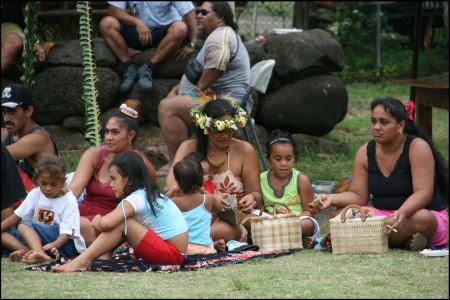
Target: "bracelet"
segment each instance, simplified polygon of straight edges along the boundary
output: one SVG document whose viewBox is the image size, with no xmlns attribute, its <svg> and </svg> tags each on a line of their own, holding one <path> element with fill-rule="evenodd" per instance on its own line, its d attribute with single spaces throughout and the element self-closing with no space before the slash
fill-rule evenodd
<svg viewBox="0 0 450 300">
<path fill-rule="evenodd" d="M 251 192 L 251 196 L 252 195 L 254 200 L 253 205 L 253 207 L 256 207 L 257 203 L 256 197 L 253 192 L 252 194 Z"/>
</svg>

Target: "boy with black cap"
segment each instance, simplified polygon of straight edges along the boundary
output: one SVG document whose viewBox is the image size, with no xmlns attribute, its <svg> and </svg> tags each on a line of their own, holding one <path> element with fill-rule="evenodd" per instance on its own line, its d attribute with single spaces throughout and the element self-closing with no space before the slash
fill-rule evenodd
<svg viewBox="0 0 450 300">
<path fill-rule="evenodd" d="M 10 84 L 5 87 L 2 92 L 1 105 L 5 128 L 2 128 L 1 135 L 2 142 L 4 142 L 10 154 L 16 161 L 20 168 L 19 171 L 26 174 L 31 180 L 33 173 L 34 167 L 44 155 L 58 155 L 58 149 L 56 144 L 53 139 L 47 131 L 34 122 L 32 115 L 34 111 L 33 96 L 30 90 L 25 86 L 21 84 Z M 25 183 L 27 190 L 29 190 L 29 186 Z"/>
</svg>

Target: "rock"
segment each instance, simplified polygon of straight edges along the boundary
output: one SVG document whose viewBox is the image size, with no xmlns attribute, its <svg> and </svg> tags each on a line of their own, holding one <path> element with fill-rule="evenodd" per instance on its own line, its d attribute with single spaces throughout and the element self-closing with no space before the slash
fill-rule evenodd
<svg viewBox="0 0 450 300">
<path fill-rule="evenodd" d="M 260 97 L 256 117 L 257 123 L 269 129 L 281 129 L 293 133 L 302 133 L 316 136 L 320 136 L 329 132 L 344 118 L 347 111 L 348 97 L 343 81 L 339 77 L 328 75 L 309 77 L 287 85 L 269 94 Z"/>
<path fill-rule="evenodd" d="M 38 124 L 60 124 L 66 118 L 72 116 L 84 116 L 84 103 L 82 99 L 82 67 L 57 66 L 46 69 L 36 76 L 36 83 L 34 87 L 35 111 L 33 116 Z M 111 69 L 100 66 L 97 70 L 98 81 L 96 85 L 98 92 L 98 96 L 97 100 L 101 111 L 104 111 L 118 104 L 116 102 L 120 81 L 119 76 Z"/>
<path fill-rule="evenodd" d="M 64 119 L 64 120 L 62 124 L 64 128 L 69 129 L 80 129 L 84 128 L 85 124 L 85 120 L 84 116 L 74 116 Z"/>
<path fill-rule="evenodd" d="M 54 65 L 77 66 L 82 66 L 83 62 L 82 57 L 82 47 L 79 40 L 68 40 L 66 41 L 56 41 L 54 45 L 49 53 L 47 60 L 48 63 Z M 103 39 L 96 38 L 94 41 L 94 50 L 96 62 L 97 67 L 101 66 L 114 67 L 116 64 L 116 58 L 115 56 Z"/>
<path fill-rule="evenodd" d="M 334 152 L 346 153 L 350 150 L 347 144 L 338 141 L 323 137 L 320 137 L 303 134 L 292 134 L 292 137 L 296 143 L 297 149 L 300 152 L 312 147 L 317 148 L 319 152 L 324 153 L 336 153 Z"/>
<path fill-rule="evenodd" d="M 279 78 L 285 83 L 291 83 L 303 78 L 325 74 L 335 71 L 341 71 L 344 65 L 343 56 L 343 51 L 339 43 L 326 31 L 319 29 L 314 29 L 296 33 L 282 34 L 284 35 L 270 34 L 267 36 L 266 45 L 268 56 L 276 60 L 274 71 L 275 77 Z"/>
<path fill-rule="evenodd" d="M 80 131 L 67 129 L 59 125 L 48 125 L 44 127 L 51 135 L 55 141 L 59 148 L 59 150 L 83 150 L 89 147 L 89 143 L 84 137 L 84 136 Z"/>
</svg>

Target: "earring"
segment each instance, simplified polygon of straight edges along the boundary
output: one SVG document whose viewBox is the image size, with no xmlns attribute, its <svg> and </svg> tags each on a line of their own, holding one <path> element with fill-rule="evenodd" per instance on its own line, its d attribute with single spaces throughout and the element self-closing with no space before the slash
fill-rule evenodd
<svg viewBox="0 0 450 300">
<path fill-rule="evenodd" d="M 128 144 L 131 145 L 131 141 L 129 139 Z"/>
</svg>

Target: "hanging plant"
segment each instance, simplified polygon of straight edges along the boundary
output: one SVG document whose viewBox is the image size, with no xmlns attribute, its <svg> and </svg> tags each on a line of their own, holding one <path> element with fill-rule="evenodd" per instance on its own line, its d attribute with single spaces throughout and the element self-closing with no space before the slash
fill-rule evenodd
<svg viewBox="0 0 450 300">
<path fill-rule="evenodd" d="M 37 33 L 37 2 L 27 1 L 25 7 L 25 16 L 24 21 L 25 25 L 24 32 L 24 36 L 22 56 L 23 60 L 22 65 L 23 72 L 21 78 L 20 78 L 24 85 L 32 89 L 35 82 L 33 77 L 35 72 L 34 67 L 35 62 L 36 64 L 36 57 L 34 47 L 35 43 L 38 42 Z"/>
<path fill-rule="evenodd" d="M 83 81 L 83 93 L 82 98 L 85 105 L 85 113 L 86 127 L 85 138 L 87 139 L 91 146 L 99 146 L 101 142 L 100 130 L 101 126 L 99 118 L 100 110 L 97 101 L 98 92 L 96 86 L 97 78 L 95 56 L 93 44 L 93 24 L 91 16 L 92 12 L 91 3 L 87 1 L 78 1 L 76 7 L 77 12 L 80 14 L 79 28 L 80 38 L 80 43 L 82 47 L 83 73 L 82 71 Z"/>
</svg>

